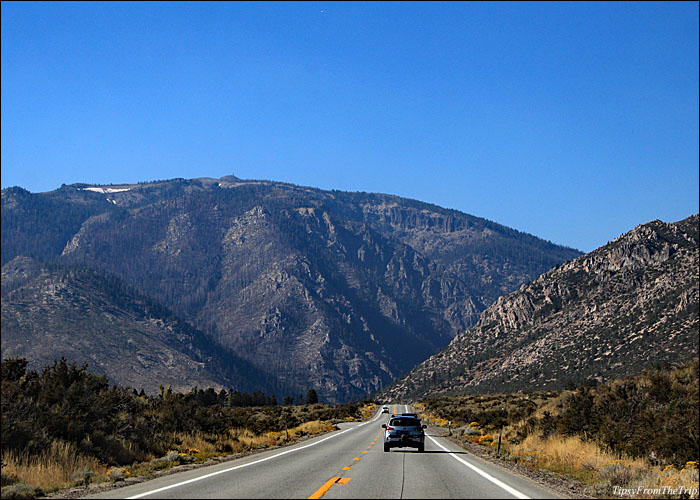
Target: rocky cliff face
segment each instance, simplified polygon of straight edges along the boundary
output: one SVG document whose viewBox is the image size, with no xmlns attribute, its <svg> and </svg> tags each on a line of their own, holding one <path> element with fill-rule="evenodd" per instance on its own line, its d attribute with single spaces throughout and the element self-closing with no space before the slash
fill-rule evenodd
<svg viewBox="0 0 700 500">
<path fill-rule="evenodd" d="M 265 181 L 244 181 L 229 177 L 220 179 L 175 180 L 136 185 L 104 186 L 75 185 L 36 195 L 14 188 L 2 192 L 2 268 L 18 256 L 31 256 L 39 262 L 90 269 L 113 278 L 164 307 L 222 349 L 235 354 L 287 387 L 314 388 L 326 401 L 345 401 L 377 390 L 447 344 L 459 332 L 473 325 L 489 302 L 556 265 L 581 254 L 479 218 L 419 202 L 386 195 L 326 191 Z M 109 378 L 126 383 L 130 372 L 115 367 Z M 37 330 L 26 329 L 11 339 L 30 339 Z M 5 342 L 7 327 L 3 323 L 3 356 L 16 342 Z M 236 386 L 237 380 L 224 378 L 221 383 Z M 12 304 L 3 291 L 3 306 Z"/>
<path fill-rule="evenodd" d="M 607 245 L 555 268 L 510 294 L 500 298 L 482 314 L 476 326 L 456 336 L 449 346 L 421 364 L 383 393 L 383 397 L 397 399 L 443 393 L 529 390 L 562 387 L 571 382 L 578 383 L 587 378 L 601 380 L 637 374 L 651 363 L 676 363 L 698 356 L 698 215 L 671 224 L 655 221 L 638 227 Z"/>
</svg>

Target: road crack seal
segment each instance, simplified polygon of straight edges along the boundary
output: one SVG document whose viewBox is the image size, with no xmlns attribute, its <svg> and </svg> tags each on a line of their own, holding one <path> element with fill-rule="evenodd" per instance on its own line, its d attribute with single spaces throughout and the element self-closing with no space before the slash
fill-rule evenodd
<svg viewBox="0 0 700 500">
<path fill-rule="evenodd" d="M 406 455 L 407 454 L 403 453 L 402 466 L 402 479 L 401 492 L 399 498 L 402 499 L 403 497 L 405 478 L 405 465 Z"/>
</svg>

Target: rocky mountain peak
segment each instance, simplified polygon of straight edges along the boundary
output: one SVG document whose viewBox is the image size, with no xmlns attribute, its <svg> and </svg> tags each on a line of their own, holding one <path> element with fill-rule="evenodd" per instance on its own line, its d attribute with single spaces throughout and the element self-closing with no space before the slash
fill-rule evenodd
<svg viewBox="0 0 700 500">
<path fill-rule="evenodd" d="M 267 382 L 260 388 L 269 392 L 285 387 L 316 390 L 323 400 L 344 401 L 374 392 L 450 342 L 456 334 L 475 324 L 481 311 L 503 293 L 509 292 L 554 266 L 576 257 L 581 253 L 471 215 L 392 195 L 327 191 L 295 185 L 227 176 L 220 178 L 175 179 L 135 184 L 103 185 L 73 184 L 45 194 L 6 190 L 2 194 L 2 265 L 18 284 L 14 295 L 2 294 L 3 320 L 3 352 L 21 354 L 23 345 L 48 341 L 41 317 L 72 324 L 77 333 L 71 343 L 85 348 L 86 358 L 119 357 L 116 351 L 105 352 L 107 330 L 97 332 L 84 322 L 99 317 L 82 313 L 79 304 L 100 296 L 85 287 L 70 288 L 76 300 L 52 302 L 52 306 L 38 307 L 44 289 L 31 279 L 22 283 L 17 260 L 11 272 L 13 259 L 29 257 L 44 267 L 58 266 L 89 270 L 161 306 L 204 336 L 197 337 L 249 367 L 236 372 L 241 381 L 221 371 L 208 371 L 208 379 L 234 387 L 247 382 L 245 372 Z M 109 378 L 129 384 L 133 368 L 110 364 Z M 53 362 L 48 350 L 31 362 L 38 364 Z M 181 355 L 195 356 L 178 344 Z M 138 323 L 140 316 L 122 313 Z M 186 384 L 187 370 L 178 372 Z M 59 279 L 49 272 L 44 279 Z"/>
<path fill-rule="evenodd" d="M 600 380 L 637 373 L 651 362 L 678 362 L 698 356 L 698 214 L 681 221 L 671 224 L 655 221 L 639 226 L 599 249 L 555 267 L 514 292 L 501 297 L 482 313 L 476 326 L 457 335 L 447 348 L 425 361 L 387 391 L 387 397 L 424 396 L 431 393 L 456 392 L 477 392 L 564 387 L 566 383 L 588 377 Z"/>
</svg>

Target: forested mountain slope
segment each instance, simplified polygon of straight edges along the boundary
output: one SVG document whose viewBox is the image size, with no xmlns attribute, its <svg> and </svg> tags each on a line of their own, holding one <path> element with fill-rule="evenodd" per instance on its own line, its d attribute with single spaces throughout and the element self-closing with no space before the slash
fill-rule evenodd
<svg viewBox="0 0 700 500">
<path fill-rule="evenodd" d="M 275 378 L 280 386 L 315 388 L 322 399 L 342 401 L 376 391 L 448 343 L 455 335 L 473 325 L 489 303 L 558 264 L 576 257 L 581 253 L 464 213 L 390 195 L 328 191 L 266 181 L 243 181 L 232 176 L 219 179 L 179 179 L 132 185 L 108 186 L 70 185 L 48 193 L 32 194 L 18 187 L 2 191 L 2 268 L 18 256 L 33 257 L 36 261 L 90 269 L 114 278 L 168 310 L 222 348 L 234 353 Z M 6 349 L 3 325 L 3 356 Z M 30 329 L 21 334 L 31 338 Z"/>
<path fill-rule="evenodd" d="M 301 387 L 280 387 L 276 378 L 254 367 L 231 352 L 224 351 L 202 333 L 176 317 L 168 309 L 127 287 L 116 278 L 104 276 L 90 269 L 51 265 L 47 267 L 28 257 L 17 257 L 2 268 L 2 357 L 24 357 L 35 366 L 49 366 L 60 357 L 88 364 L 93 374 L 106 374 L 111 381 L 142 389 L 151 394 L 157 394 L 162 386 L 185 392 L 195 384 L 199 387 L 228 388 L 234 380 L 239 390 L 252 391 L 264 386 L 277 393 L 299 394 Z"/>
</svg>

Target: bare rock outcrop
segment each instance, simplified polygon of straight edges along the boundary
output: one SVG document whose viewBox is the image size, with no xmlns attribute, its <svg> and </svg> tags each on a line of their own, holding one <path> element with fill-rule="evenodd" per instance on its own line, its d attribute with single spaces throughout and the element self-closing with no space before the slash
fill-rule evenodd
<svg viewBox="0 0 700 500">
<path fill-rule="evenodd" d="M 558 388 L 590 378 L 599 381 L 636 374 L 651 364 L 679 363 L 698 356 L 698 214 L 679 222 L 667 223 L 655 221 L 639 226 L 599 249 L 558 266 L 512 293 L 502 297 L 483 312 L 476 326 L 457 335 L 448 347 L 425 361 L 381 394 L 386 398 L 398 399 L 444 393 L 510 391 Z"/>
</svg>

